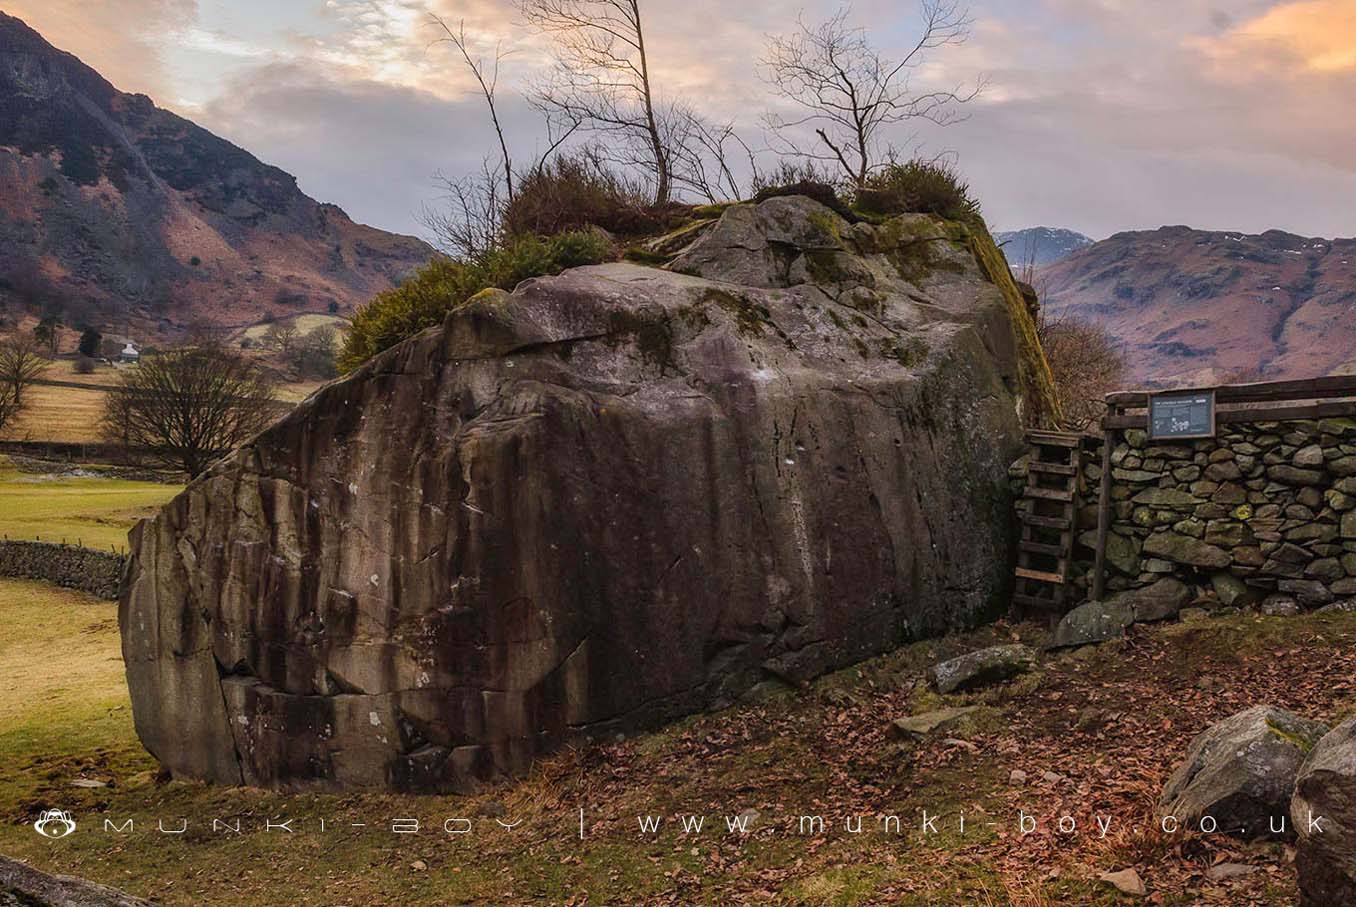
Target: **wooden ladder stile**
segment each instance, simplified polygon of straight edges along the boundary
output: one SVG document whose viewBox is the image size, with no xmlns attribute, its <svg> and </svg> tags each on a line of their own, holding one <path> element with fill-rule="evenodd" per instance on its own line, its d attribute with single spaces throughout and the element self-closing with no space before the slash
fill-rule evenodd
<svg viewBox="0 0 1356 907">
<path fill-rule="evenodd" d="M 1066 611 L 1070 571 L 1075 547 L 1082 464 L 1082 440 L 1079 434 L 1031 430 L 1027 435 L 1030 452 L 1026 485 L 1020 502 L 1021 534 L 1018 549 L 1014 603 L 1019 614 L 1045 613 L 1053 623 Z"/>
</svg>

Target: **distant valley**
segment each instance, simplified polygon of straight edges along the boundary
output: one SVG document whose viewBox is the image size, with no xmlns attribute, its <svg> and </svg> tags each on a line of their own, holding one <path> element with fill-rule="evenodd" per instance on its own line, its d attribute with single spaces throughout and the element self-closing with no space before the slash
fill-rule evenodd
<svg viewBox="0 0 1356 907">
<path fill-rule="evenodd" d="M 1034 281 L 1049 314 L 1080 318 L 1102 324 L 1123 343 L 1136 381 L 1169 385 L 1208 384 L 1237 379 L 1265 380 L 1356 373 L 1356 239 L 1324 240 L 1271 231 L 1260 235 L 1205 231 L 1175 226 L 1149 231 L 1121 233 L 1081 249 L 1035 271 Z M 1021 261 L 1008 248 L 1010 262 L 1018 269 Z"/>
<path fill-rule="evenodd" d="M 19 19 L 0 13 L 0 303 L 13 321 L 41 312 L 58 314 L 66 325 L 101 324 L 141 337 L 172 338 L 195 321 L 235 327 L 309 312 L 344 314 L 425 262 L 432 251 L 424 242 L 355 223 L 339 207 L 319 203 L 301 192 L 294 177 L 186 120 L 160 108 L 145 96 L 122 93 L 75 57 L 54 48 Z"/>
</svg>

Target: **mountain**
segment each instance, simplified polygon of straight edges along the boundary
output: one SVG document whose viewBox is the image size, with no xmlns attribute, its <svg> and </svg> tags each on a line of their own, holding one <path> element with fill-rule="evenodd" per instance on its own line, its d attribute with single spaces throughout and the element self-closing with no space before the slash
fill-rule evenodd
<svg viewBox="0 0 1356 907">
<path fill-rule="evenodd" d="M 69 326 L 81 323 L 132 325 L 159 335 L 170 335 L 197 319 L 224 324 L 248 324 L 268 315 L 348 310 L 425 262 L 432 250 L 420 240 L 356 224 L 337 206 L 319 203 L 301 192 L 294 177 L 139 95 L 121 92 L 74 56 L 57 50 L 19 19 L 0 13 L 0 299 L 22 311 L 57 310 Z"/>
<path fill-rule="evenodd" d="M 1180 384 L 1204 384 L 1242 374 L 1277 380 L 1356 372 L 1356 239 L 1332 240 L 1307 238 L 1273 230 L 1260 235 L 1206 231 L 1176 226 L 1117 234 L 1038 271 L 1036 283 L 1048 311 L 1099 322 L 1125 344 L 1134 376 L 1141 380 Z"/>
<path fill-rule="evenodd" d="M 1039 267 L 1056 262 L 1081 249 L 1090 245 L 1095 241 L 1084 235 L 1067 229 L 1043 227 L 1036 227 L 1015 231 L 1000 232 L 994 235 L 1012 266 L 1019 270 L 1028 266 Z"/>
</svg>

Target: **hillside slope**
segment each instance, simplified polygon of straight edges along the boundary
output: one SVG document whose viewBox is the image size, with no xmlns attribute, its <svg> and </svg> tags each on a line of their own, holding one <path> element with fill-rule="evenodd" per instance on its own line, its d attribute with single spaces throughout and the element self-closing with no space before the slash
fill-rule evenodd
<svg viewBox="0 0 1356 907">
<path fill-rule="evenodd" d="M 1074 315 L 1103 324 L 1126 345 L 1132 371 L 1137 379 L 1176 383 L 1208 383 L 1239 373 L 1259 373 L 1270 380 L 1356 372 L 1356 239 L 1330 240 L 1306 238 L 1274 230 L 1257 236 L 1230 232 L 1210 232 L 1175 226 L 1152 231 L 1122 233 L 1095 244 L 1039 271 L 1037 286 L 1050 313 Z"/>
<path fill-rule="evenodd" d="M 0 299 L 23 311 L 58 308 L 68 325 L 84 320 L 169 333 L 200 317 L 224 324 L 252 323 L 263 315 L 350 308 L 391 284 L 427 259 L 431 250 L 421 241 L 356 224 L 340 208 L 316 202 L 300 191 L 294 177 L 186 120 L 155 106 L 147 96 L 122 93 L 75 57 L 57 50 L 19 19 L 0 13 Z"/>
</svg>

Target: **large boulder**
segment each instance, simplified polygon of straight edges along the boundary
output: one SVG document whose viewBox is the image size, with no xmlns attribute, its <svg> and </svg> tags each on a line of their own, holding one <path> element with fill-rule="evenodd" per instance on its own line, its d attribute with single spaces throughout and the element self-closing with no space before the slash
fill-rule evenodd
<svg viewBox="0 0 1356 907">
<path fill-rule="evenodd" d="M 1218 832 L 1246 839 L 1294 836 L 1286 818 L 1290 812 L 1291 796 L 1300 767 L 1315 744 L 1328 730 L 1327 726 L 1272 706 L 1259 705 L 1218 722 L 1196 737 L 1162 793 L 1159 806 L 1162 814 L 1176 819 L 1180 828 Z"/>
<path fill-rule="evenodd" d="M 1302 907 L 1356 904 L 1356 718 L 1349 718 L 1320 739 L 1300 768 L 1290 809 L 1290 816 L 1298 837 L 1296 858 Z"/>
<path fill-rule="evenodd" d="M 628 730 L 731 701 L 770 676 L 796 683 L 919 637 L 973 624 L 1006 606 L 1013 546 L 1007 467 L 1023 448 L 1019 414 L 1035 364 L 1021 354 L 1008 271 L 994 272 L 988 234 L 918 215 L 857 225 L 802 197 L 730 207 L 716 223 L 691 231 L 668 269 L 621 263 L 584 268 L 479 296 L 432 328 L 326 387 L 199 479 L 135 531 L 119 614 L 136 727 L 144 744 L 175 776 L 268 786 L 363 786 L 416 791 L 468 790 L 476 780 L 524 770 L 533 755 L 573 735 Z"/>
</svg>

